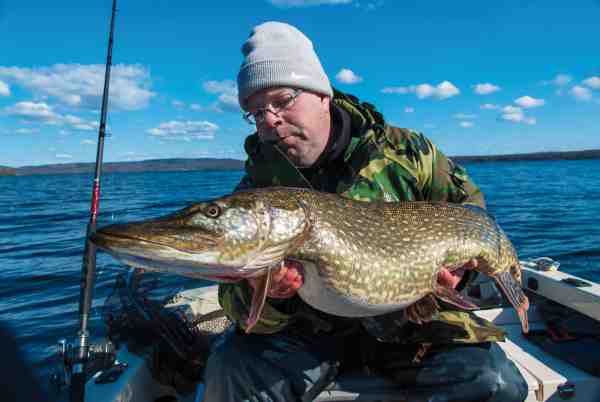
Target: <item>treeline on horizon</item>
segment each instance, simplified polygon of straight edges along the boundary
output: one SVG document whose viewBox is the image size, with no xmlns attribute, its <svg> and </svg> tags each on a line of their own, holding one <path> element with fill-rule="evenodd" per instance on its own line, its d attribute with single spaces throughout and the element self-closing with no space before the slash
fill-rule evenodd
<svg viewBox="0 0 600 402">
<path fill-rule="evenodd" d="M 145 172 L 149 171 L 160 172 L 193 171 L 204 170 L 242 170 L 244 166 L 244 161 L 233 159 L 202 158 L 192 159 L 175 158 L 173 159 L 158 159 L 129 162 L 109 162 L 103 164 L 103 172 Z M 458 163 L 467 162 L 514 161 L 568 160 L 600 159 L 600 149 L 592 150 L 557 152 L 541 152 L 522 154 L 488 155 L 476 156 L 453 156 L 452 159 Z M 94 171 L 95 163 L 65 163 L 63 164 L 53 164 L 34 166 L 27 166 L 15 168 L 0 165 L 0 175 L 24 176 L 33 175 L 68 174 L 89 173 Z"/>
<path fill-rule="evenodd" d="M 244 162 L 239 160 L 233 159 L 201 158 L 195 159 L 173 158 L 174 159 L 158 159 L 127 162 L 107 162 L 103 163 L 102 170 L 107 173 L 116 172 L 131 172 L 162 171 L 166 172 L 208 170 L 243 170 Z M 94 171 L 95 167 L 95 163 L 64 163 L 60 164 L 53 164 L 33 166 L 27 166 L 16 168 L 0 166 L 0 175 L 14 175 L 18 176 L 37 175 L 60 174 L 70 174 L 89 173 Z"/>
</svg>

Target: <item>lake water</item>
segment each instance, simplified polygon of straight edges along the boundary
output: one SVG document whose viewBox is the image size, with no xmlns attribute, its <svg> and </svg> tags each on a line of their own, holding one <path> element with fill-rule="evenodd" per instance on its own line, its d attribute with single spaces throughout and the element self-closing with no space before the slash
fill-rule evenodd
<svg viewBox="0 0 600 402">
<path fill-rule="evenodd" d="M 78 326 L 78 305 L 81 264 L 85 230 L 87 224 L 91 186 L 91 174 L 55 176 L 0 177 L 0 321 L 11 328 L 36 373 L 44 383 L 56 363 L 53 357 L 58 338 L 74 339 Z M 514 243 L 521 258 L 549 256 L 561 262 L 561 269 L 590 280 L 600 281 L 600 160 L 581 161 L 503 162 L 472 163 L 464 165 L 485 194 L 489 209 Z M 175 210 L 193 201 L 215 197 L 230 192 L 242 176 L 242 172 L 182 172 L 178 173 L 154 173 L 108 174 L 103 177 L 99 225 L 122 221 L 158 216 Z M 123 272 L 123 268 L 101 252 L 98 257 L 98 274 L 91 329 L 97 333 L 104 331 L 99 309 L 110 292 L 116 275 Z"/>
</svg>

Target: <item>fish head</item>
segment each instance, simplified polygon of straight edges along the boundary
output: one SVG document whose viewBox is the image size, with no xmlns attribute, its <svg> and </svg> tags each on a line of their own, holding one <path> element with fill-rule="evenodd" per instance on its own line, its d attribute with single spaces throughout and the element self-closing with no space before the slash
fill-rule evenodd
<svg viewBox="0 0 600 402">
<path fill-rule="evenodd" d="M 216 199 L 191 205 L 173 214 L 156 219 L 106 226 L 96 231 L 90 238 L 93 243 L 127 265 L 149 270 L 166 272 L 224 282 L 232 282 L 264 274 L 269 267 L 279 264 L 288 253 L 301 242 L 307 230 L 308 220 L 302 205 L 291 198 L 282 200 L 260 191 L 244 191 Z"/>
</svg>

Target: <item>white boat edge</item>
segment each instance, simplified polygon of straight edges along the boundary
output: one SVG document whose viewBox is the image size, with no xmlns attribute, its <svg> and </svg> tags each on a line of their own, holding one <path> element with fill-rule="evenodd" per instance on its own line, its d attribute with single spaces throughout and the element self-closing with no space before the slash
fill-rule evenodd
<svg viewBox="0 0 600 402">
<path fill-rule="evenodd" d="M 529 385 L 529 394 L 526 402 L 553 402 L 567 400 L 575 402 L 600 402 L 600 379 L 548 354 L 525 338 L 522 334 L 519 319 L 512 308 L 493 308 L 475 312 L 480 316 L 503 328 L 507 334 L 507 340 L 498 344 L 517 366 Z M 198 384 L 198 391 L 195 395 L 181 396 L 172 388 L 160 384 L 152 378 L 147 358 L 131 353 L 124 346 L 117 352 L 117 361 L 127 363 L 128 367 L 116 382 L 105 384 L 96 384 L 93 377 L 86 385 L 86 402 L 150 402 L 162 397 L 172 396 L 172 401 L 191 402 L 202 402 L 202 384 Z M 542 271 L 535 268 L 535 264 L 523 260 L 523 286 L 532 292 L 571 308 L 600 322 L 600 284 L 596 283 L 553 269 Z M 390 400 L 399 401 L 406 400 L 400 392 L 390 393 L 380 388 L 373 382 L 362 392 L 351 391 L 338 388 L 322 392 L 315 401 L 383 401 Z M 194 309 L 201 313 L 217 310 L 216 285 L 184 291 L 180 299 L 195 304 Z M 544 325 L 533 303 L 529 311 L 530 325 L 532 329 L 543 329 Z M 583 287 L 577 285 L 584 283 Z"/>
</svg>

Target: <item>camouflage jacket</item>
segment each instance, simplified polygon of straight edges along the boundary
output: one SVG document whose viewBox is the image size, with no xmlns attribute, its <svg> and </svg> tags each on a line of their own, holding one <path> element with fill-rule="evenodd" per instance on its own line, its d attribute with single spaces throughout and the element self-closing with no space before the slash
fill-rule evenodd
<svg viewBox="0 0 600 402">
<path fill-rule="evenodd" d="M 350 134 L 345 148 L 336 163 L 323 164 L 314 169 L 296 169 L 275 149 L 268 144 L 259 142 L 256 132 L 245 140 L 245 149 L 248 155 L 245 167 L 246 173 L 237 189 L 276 186 L 306 187 L 310 184 L 316 190 L 334 192 L 348 198 L 365 201 L 381 200 L 390 201 L 444 201 L 472 204 L 485 207 L 483 195 L 470 179 L 462 167 L 454 163 L 441 152 L 422 134 L 410 130 L 387 125 L 382 116 L 371 104 L 361 102 L 353 96 L 334 91 L 333 104 L 345 111 Z M 419 326 L 410 324 L 402 325 L 394 335 L 394 339 L 412 343 L 427 342 L 478 342 L 503 340 L 503 334 L 501 330 L 467 312 L 450 310 L 441 310 L 434 321 Z M 296 296 L 285 301 L 268 299 L 261 318 L 252 331 L 258 333 L 270 333 L 277 332 L 301 320 L 308 320 L 313 329 L 333 330 L 347 327 L 347 319 L 331 316 L 313 309 Z M 236 284 L 221 284 L 219 288 L 219 301 L 228 316 L 243 328 L 243 318 L 248 314 L 252 291 L 244 280 Z M 397 321 L 393 316 L 386 320 L 368 320 L 368 327 L 377 333 L 378 328 Z"/>
</svg>

